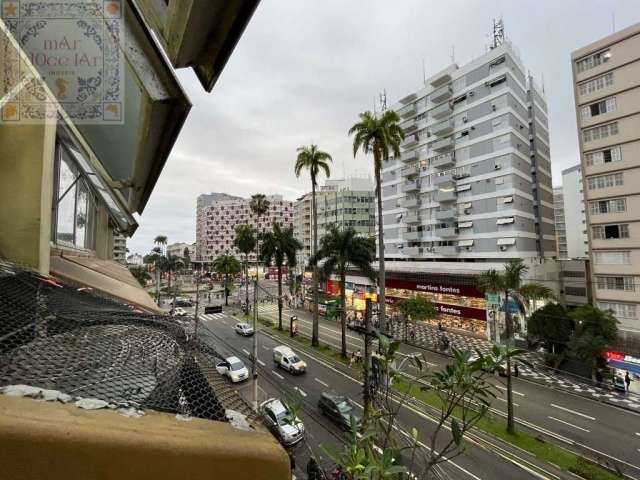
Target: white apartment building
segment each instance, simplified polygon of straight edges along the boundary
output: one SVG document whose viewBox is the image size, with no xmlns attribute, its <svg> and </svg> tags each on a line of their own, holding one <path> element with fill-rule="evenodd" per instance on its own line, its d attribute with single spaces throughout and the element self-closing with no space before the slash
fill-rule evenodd
<svg viewBox="0 0 640 480">
<path fill-rule="evenodd" d="M 115 234 L 113 238 L 113 259 L 118 262 L 124 264 L 126 263 L 127 247 L 127 240 L 125 236 L 121 234 Z"/>
<path fill-rule="evenodd" d="M 325 185 L 320 187 L 316 193 L 318 205 L 317 211 L 318 219 L 318 243 L 327 232 L 330 225 L 335 224 L 342 228 L 352 228 L 361 236 L 371 236 L 375 234 L 375 199 L 373 183 L 371 178 L 351 177 L 344 179 L 326 180 Z M 297 199 L 294 209 L 294 230 L 296 237 L 302 242 L 303 247 L 298 256 L 298 265 L 305 267 L 312 253 L 313 241 L 312 194 L 308 193 Z"/>
<path fill-rule="evenodd" d="M 563 187 L 556 187 L 553 189 L 554 201 L 554 219 L 556 238 L 557 254 L 558 258 L 564 259 L 569 257 L 567 246 L 567 236 L 565 218 L 565 209 Z"/>
<path fill-rule="evenodd" d="M 450 327 L 488 336 L 487 303 L 483 294 L 474 288 L 476 275 L 511 258 L 523 258 L 539 276 L 549 275 L 550 287 L 558 287 L 550 279 L 558 277 L 551 259 L 556 255 L 547 107 L 542 89 L 536 85 L 513 47 L 506 40 L 464 66 L 452 65 L 427 79 L 424 86 L 404 96 L 392 107 L 401 117 L 406 135 L 399 158 L 392 158 L 382 166 L 382 197 L 385 256 L 389 273 L 386 288 L 390 304 L 397 297 L 415 294 L 425 287 L 426 276 L 438 271 L 437 279 L 428 287 L 441 313 L 439 320 Z"/>
<path fill-rule="evenodd" d="M 565 215 L 564 218 L 566 237 L 566 256 L 562 258 L 582 258 L 588 256 L 588 243 L 583 185 L 582 170 L 580 165 L 576 165 L 562 171 L 562 188 L 564 208 Z"/>
<path fill-rule="evenodd" d="M 250 200 L 217 193 L 207 195 L 199 195 L 197 206 L 196 249 L 196 260 L 204 262 L 211 262 L 219 255 L 228 254 L 235 255 L 240 259 L 240 255 L 233 245 L 236 228 L 240 225 L 248 224 L 261 232 L 270 230 L 275 221 L 285 227 L 293 227 L 293 202 L 284 200 L 280 195 L 266 196 L 270 204 L 268 213 L 258 219 L 252 212 L 250 208 Z M 250 261 L 255 261 L 255 253 L 249 256 Z"/>
<path fill-rule="evenodd" d="M 402 146 L 402 156 L 385 163 L 383 171 L 383 202 L 386 258 L 395 259 L 479 260 L 555 256 L 555 243 L 547 110 L 543 94 L 530 77 L 516 52 L 506 42 L 464 66 L 452 65 L 429 79 L 424 87 L 403 97 L 394 107 L 404 120 L 402 125 L 407 134 Z"/>
<path fill-rule="evenodd" d="M 185 247 L 189 253 L 189 258 L 192 260 L 196 258 L 196 244 L 194 243 L 191 244 L 183 242 L 177 242 L 166 246 L 167 255 L 175 256 L 177 257 L 184 258 Z"/>
<path fill-rule="evenodd" d="M 628 353 L 640 354 L 640 22 L 572 52 L 574 89 L 587 216 L 587 221 L 595 300 L 600 308 L 611 310 L 620 323 L 621 343 L 618 347 Z"/>
<path fill-rule="evenodd" d="M 144 263 L 144 258 L 143 256 L 136 253 L 127 257 L 127 264 L 131 266 L 142 266 Z"/>
</svg>

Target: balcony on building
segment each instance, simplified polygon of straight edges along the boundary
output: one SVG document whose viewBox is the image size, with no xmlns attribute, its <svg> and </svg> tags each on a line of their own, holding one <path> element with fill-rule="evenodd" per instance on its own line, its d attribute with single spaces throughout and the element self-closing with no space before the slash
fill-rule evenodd
<svg viewBox="0 0 640 480">
<path fill-rule="evenodd" d="M 452 152 L 447 153 L 443 154 L 432 157 L 430 163 L 432 167 L 442 169 L 448 168 L 452 167 L 455 163 L 455 158 Z"/>
<path fill-rule="evenodd" d="M 433 185 L 441 187 L 453 187 L 454 183 L 453 174 L 451 173 L 445 173 L 434 176 L 432 181 Z"/>
<path fill-rule="evenodd" d="M 413 208 L 418 206 L 419 204 L 419 199 L 414 197 L 413 197 L 405 199 L 402 203 L 402 207 L 407 208 Z"/>
<path fill-rule="evenodd" d="M 417 175 L 419 172 L 419 167 L 416 165 L 410 165 L 412 166 L 408 166 L 401 169 L 401 175 L 407 177 L 414 175 Z"/>
<path fill-rule="evenodd" d="M 416 100 L 417 96 L 417 94 L 416 93 L 412 93 L 400 99 L 400 103 L 401 103 L 404 105 L 408 104 L 409 102 L 413 102 Z"/>
<path fill-rule="evenodd" d="M 423 248 L 421 247 L 406 247 L 403 249 L 403 253 L 408 256 L 413 257 L 417 257 L 422 256 Z"/>
<path fill-rule="evenodd" d="M 445 189 L 440 189 L 436 192 L 435 199 L 438 202 L 446 203 L 455 201 L 457 197 L 456 191 L 452 188 Z"/>
<path fill-rule="evenodd" d="M 411 133 L 417 130 L 418 126 L 416 121 L 415 118 L 410 118 L 409 120 L 401 124 L 403 131 L 407 134 Z"/>
<path fill-rule="evenodd" d="M 436 220 L 452 220 L 456 218 L 457 218 L 457 212 L 455 208 L 448 208 L 444 209 L 438 210 L 435 212 L 435 216 Z"/>
<path fill-rule="evenodd" d="M 436 124 L 431 127 L 431 132 L 435 135 L 439 136 L 443 136 L 448 134 L 452 132 L 454 128 L 454 123 L 452 119 L 447 119 L 443 121 Z"/>
<path fill-rule="evenodd" d="M 405 119 L 409 117 L 414 116 L 416 115 L 417 111 L 415 103 L 410 103 L 412 104 L 407 105 L 399 110 L 398 113 L 401 117 Z"/>
<path fill-rule="evenodd" d="M 431 110 L 430 113 L 432 118 L 437 119 L 441 119 L 451 114 L 453 110 L 449 102 L 446 102 Z"/>
<path fill-rule="evenodd" d="M 417 211 L 412 211 L 404 215 L 403 219 L 405 223 L 410 224 L 416 224 L 421 222 L 420 216 L 419 215 Z"/>
<path fill-rule="evenodd" d="M 404 192 L 419 191 L 420 189 L 420 184 L 418 180 L 413 180 L 415 181 L 409 181 L 402 185 L 402 191 Z"/>
<path fill-rule="evenodd" d="M 436 87 L 436 88 L 442 85 L 451 81 L 451 75 L 448 69 L 438 74 L 431 78 L 430 82 L 431 86 Z"/>
<path fill-rule="evenodd" d="M 418 152 L 414 150 L 415 151 L 403 152 L 400 157 L 401 161 L 406 162 L 413 161 L 417 161 L 419 153 Z"/>
<path fill-rule="evenodd" d="M 429 96 L 430 100 L 434 103 L 439 103 L 451 97 L 452 91 L 451 85 L 445 85 L 433 91 Z"/>
<path fill-rule="evenodd" d="M 417 241 L 421 239 L 422 237 L 422 231 L 411 231 L 409 232 L 405 232 L 403 235 L 404 240 L 411 241 Z"/>
<path fill-rule="evenodd" d="M 438 246 L 434 248 L 434 253 L 441 255 L 455 255 L 459 252 L 457 251 L 459 250 L 457 246 Z"/>
<path fill-rule="evenodd" d="M 435 232 L 436 236 L 438 236 L 442 238 L 448 238 L 455 237 L 458 235 L 457 230 L 455 227 L 445 227 L 443 228 L 436 228 Z"/>
<path fill-rule="evenodd" d="M 446 137 L 448 138 L 444 138 L 432 143 L 431 146 L 432 150 L 436 151 L 437 152 L 443 152 L 452 148 L 454 144 L 452 137 Z"/>
<path fill-rule="evenodd" d="M 411 134 L 413 135 L 408 135 L 403 141 L 401 145 L 401 147 L 405 148 L 409 148 L 414 146 L 418 144 L 418 140 L 416 136 L 416 135 Z"/>
</svg>

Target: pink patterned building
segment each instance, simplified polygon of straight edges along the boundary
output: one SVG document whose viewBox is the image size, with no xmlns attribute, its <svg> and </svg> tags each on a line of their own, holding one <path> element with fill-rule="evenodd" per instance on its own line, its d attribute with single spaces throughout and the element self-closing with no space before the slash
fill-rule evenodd
<svg viewBox="0 0 640 480">
<path fill-rule="evenodd" d="M 268 214 L 258 220 L 250 209 L 250 200 L 221 193 L 199 195 L 197 203 L 196 250 L 196 257 L 197 261 L 211 262 L 219 255 L 228 254 L 236 255 L 240 260 L 240 255 L 233 245 L 236 227 L 247 223 L 260 231 L 268 231 L 275 221 L 285 227 L 293 227 L 293 202 L 284 200 L 280 194 L 266 197 L 270 203 Z M 255 260 L 255 255 L 250 255 L 250 260 Z"/>
</svg>

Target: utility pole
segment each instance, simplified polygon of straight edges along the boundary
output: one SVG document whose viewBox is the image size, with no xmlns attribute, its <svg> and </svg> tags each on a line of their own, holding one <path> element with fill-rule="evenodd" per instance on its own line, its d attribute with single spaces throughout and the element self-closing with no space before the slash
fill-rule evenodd
<svg viewBox="0 0 640 480">
<path fill-rule="evenodd" d="M 198 315 L 199 307 L 199 290 L 200 278 L 199 274 L 196 278 L 196 299 L 194 315 L 195 328 L 194 329 L 194 336 L 196 340 L 198 336 L 199 318 L 199 313 Z"/>
<path fill-rule="evenodd" d="M 372 302 L 370 298 L 366 298 L 365 322 L 364 355 L 363 374 L 364 378 L 363 407 L 364 412 L 363 415 L 363 425 L 366 426 L 371 406 L 370 364 L 371 362 L 371 347 L 370 349 L 371 335 Z"/>
<path fill-rule="evenodd" d="M 252 366 L 253 388 L 253 407 L 256 412 L 258 409 L 258 375 L 257 371 L 258 349 L 258 333 L 257 329 L 258 309 L 258 292 L 257 271 L 256 267 L 256 278 L 254 281 L 254 308 L 253 327 L 254 331 L 253 338 L 253 362 Z"/>
<path fill-rule="evenodd" d="M 160 279 L 161 279 L 158 265 L 156 260 L 155 264 L 156 284 L 156 302 L 159 307 L 160 305 Z"/>
</svg>

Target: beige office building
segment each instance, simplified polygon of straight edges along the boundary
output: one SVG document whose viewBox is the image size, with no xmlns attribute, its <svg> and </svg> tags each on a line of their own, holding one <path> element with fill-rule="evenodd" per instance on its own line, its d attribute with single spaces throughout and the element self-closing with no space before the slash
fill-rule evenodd
<svg viewBox="0 0 640 480">
<path fill-rule="evenodd" d="M 626 351 L 640 351 L 640 22 L 573 52 L 572 63 L 582 165 L 592 272 L 595 300 L 600 308 L 611 309 L 620 322 L 621 346 Z"/>
</svg>

